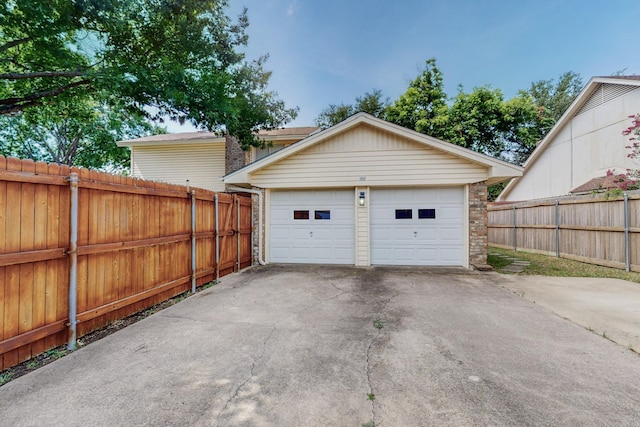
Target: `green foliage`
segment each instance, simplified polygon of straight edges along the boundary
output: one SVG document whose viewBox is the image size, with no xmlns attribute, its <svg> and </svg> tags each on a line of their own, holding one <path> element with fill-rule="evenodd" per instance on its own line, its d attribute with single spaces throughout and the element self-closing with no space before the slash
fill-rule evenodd
<svg viewBox="0 0 640 427">
<path fill-rule="evenodd" d="M 505 182 L 507 181 L 496 184 L 495 184 L 488 186 L 488 195 L 487 197 L 489 202 L 494 202 L 506 186 L 508 182 Z"/>
<path fill-rule="evenodd" d="M 568 108 L 582 89 L 584 85 L 580 75 L 571 71 L 561 74 L 557 80 L 542 80 L 532 83 L 529 89 L 520 92 L 521 95 L 532 97 L 533 101 L 540 109 L 536 127 L 538 140 L 542 139 L 560 118 Z"/>
<path fill-rule="evenodd" d="M 12 380 L 14 375 L 13 372 L 7 371 L 0 373 L 0 386 L 1 386 L 8 382 Z"/>
<path fill-rule="evenodd" d="M 47 105 L 53 108 L 58 105 L 87 99 L 102 102 L 127 114 L 159 120 L 163 117 L 215 131 L 227 132 L 238 137 L 244 148 L 262 143 L 253 134 L 260 128 L 275 128 L 294 118 L 297 110 L 286 108 L 276 94 L 266 88 L 271 73 L 263 69 L 267 56 L 248 62 L 239 50 L 247 43 L 246 29 L 248 25 L 246 9 L 234 23 L 226 14 L 227 0 L 71 0 L 9 0 L 0 7 L 0 114 L 13 116 L 33 107 Z"/>
<path fill-rule="evenodd" d="M 50 105 L 33 106 L 17 116 L 0 116 L 0 154 L 61 164 L 105 170 L 111 172 L 123 172 L 129 168 L 129 149 L 125 147 L 117 147 L 116 141 L 165 131 L 153 126 L 141 115 L 134 111 L 130 114 L 125 113 L 123 109 L 112 107 L 103 102 L 88 96 L 71 100 L 61 99 Z"/>
<path fill-rule="evenodd" d="M 377 116 L 404 127 L 498 158 L 522 165 L 541 140 L 573 101 L 582 88 L 582 80 L 578 74 L 571 72 L 564 73 L 557 81 L 545 80 L 532 83 L 530 89 L 521 91 L 513 99 L 505 100 L 501 91 L 487 86 L 474 88 L 471 92 L 465 92 L 461 86 L 456 97 L 449 100 L 444 90 L 443 76 L 434 59 L 427 60 L 424 68 L 401 96 L 382 111 L 376 108 Z M 367 111 L 359 98 L 355 105 L 346 104 L 330 105 L 318 118 L 316 123 L 324 128 L 334 125 L 359 111 Z M 490 186 L 489 199 L 494 201 L 504 186 Z M 382 98 L 380 91 L 374 91 L 374 101 Z M 373 102 L 374 107 L 381 107 L 383 103 Z"/>
<path fill-rule="evenodd" d="M 443 137 L 446 125 L 443 120 L 447 113 L 447 107 L 446 103 L 447 97 L 444 91 L 442 72 L 438 68 L 434 57 L 426 61 L 425 69 L 409 84 L 408 90 L 386 109 L 386 119 L 401 126 L 435 137 Z"/>
<path fill-rule="evenodd" d="M 385 111 L 389 103 L 388 98 L 384 99 L 381 90 L 374 89 L 370 92 L 366 92 L 363 96 L 355 98 L 355 104 L 346 104 L 342 103 L 338 105 L 332 104 L 326 109 L 322 111 L 315 121 L 316 125 L 323 129 L 330 127 L 337 124 L 351 116 L 360 112 L 364 112 L 383 119 L 385 118 Z"/>
</svg>

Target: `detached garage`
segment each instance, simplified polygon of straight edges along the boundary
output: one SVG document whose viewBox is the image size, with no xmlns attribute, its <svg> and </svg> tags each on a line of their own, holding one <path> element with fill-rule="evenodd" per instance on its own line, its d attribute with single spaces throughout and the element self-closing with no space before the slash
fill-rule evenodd
<svg viewBox="0 0 640 427">
<path fill-rule="evenodd" d="M 360 113 L 333 127 L 313 135 L 224 177 L 228 189 L 246 189 L 258 194 L 256 236 L 261 262 L 369 265 L 415 265 L 481 267 L 486 264 L 486 186 L 522 175 L 522 168 Z"/>
</svg>

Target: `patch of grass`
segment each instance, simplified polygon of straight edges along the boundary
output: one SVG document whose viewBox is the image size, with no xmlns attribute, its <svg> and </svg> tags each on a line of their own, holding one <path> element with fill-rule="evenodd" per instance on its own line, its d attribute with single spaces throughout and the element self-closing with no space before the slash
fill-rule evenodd
<svg viewBox="0 0 640 427">
<path fill-rule="evenodd" d="M 507 255 L 511 257 L 530 262 L 530 265 L 525 267 L 523 272 L 518 274 L 570 277 L 615 278 L 640 283 L 640 273 L 632 272 L 627 273 L 624 270 L 600 266 L 551 256 L 520 251 L 515 251 L 493 247 L 489 247 L 491 252 L 499 254 Z M 494 255 L 489 255 L 488 260 L 489 264 L 498 271 L 505 265 L 499 265 L 498 262 L 502 263 L 503 259 Z"/>
<path fill-rule="evenodd" d="M 67 354 L 70 350 L 62 349 L 60 347 L 49 350 L 45 353 L 45 357 L 51 360 L 56 360 L 62 357 Z"/>
<path fill-rule="evenodd" d="M 13 372 L 4 372 L 0 374 L 0 386 L 1 386 L 10 381 L 14 375 Z"/>
<path fill-rule="evenodd" d="M 368 400 L 373 401 L 375 400 L 375 396 L 374 393 L 368 393 L 367 396 Z"/>
<path fill-rule="evenodd" d="M 373 421 L 369 421 L 369 422 L 362 424 L 362 427 L 374 427 L 374 425 Z"/>
<path fill-rule="evenodd" d="M 382 329 L 384 327 L 384 323 L 380 320 L 382 319 L 377 319 L 373 321 L 373 326 L 378 329 Z"/>
<path fill-rule="evenodd" d="M 211 281 L 203 285 L 199 288 L 200 291 L 203 290 L 207 289 L 215 285 L 215 281 Z"/>
<path fill-rule="evenodd" d="M 511 261 L 497 255 L 490 255 L 492 254 L 488 255 L 488 264 L 492 266 L 495 270 L 499 270 L 505 267 L 510 264 L 511 264 Z"/>
</svg>

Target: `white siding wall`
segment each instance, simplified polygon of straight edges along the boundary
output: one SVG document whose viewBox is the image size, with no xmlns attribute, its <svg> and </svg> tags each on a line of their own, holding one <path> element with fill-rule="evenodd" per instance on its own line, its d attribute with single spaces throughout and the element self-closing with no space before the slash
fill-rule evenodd
<svg viewBox="0 0 640 427">
<path fill-rule="evenodd" d="M 355 190 L 356 217 L 355 232 L 356 236 L 355 247 L 356 257 L 355 262 L 357 266 L 370 266 L 370 194 L 369 187 L 356 187 Z M 365 192 L 365 207 L 358 206 L 358 201 L 360 192 Z"/>
<path fill-rule="evenodd" d="M 597 104 L 595 108 L 588 109 L 575 116 L 550 143 L 542 154 L 532 165 L 528 166 L 523 176 L 504 200 L 515 201 L 544 198 L 566 195 L 573 189 L 596 177 L 605 175 L 608 169 L 624 170 L 638 167 L 627 156 L 628 138 L 621 134 L 631 123 L 628 116 L 640 112 L 640 87 L 622 95 L 603 103 L 593 103 L 591 99 L 585 103 Z M 592 98 L 601 96 L 600 92 L 596 91 Z"/>
<path fill-rule="evenodd" d="M 254 173 L 251 178 L 252 185 L 265 188 L 353 187 L 364 184 L 368 186 L 429 185 L 446 185 L 463 184 L 486 180 L 488 172 L 486 167 L 454 156 L 366 125 L 363 125 L 316 145 Z"/>
<path fill-rule="evenodd" d="M 225 144 L 223 143 L 197 144 L 163 145 L 147 147 L 138 146 L 132 148 L 132 175 L 139 178 L 176 184 L 185 185 L 187 178 L 192 186 L 218 191 L 224 191 L 225 185 L 220 179 L 225 173 Z"/>
</svg>

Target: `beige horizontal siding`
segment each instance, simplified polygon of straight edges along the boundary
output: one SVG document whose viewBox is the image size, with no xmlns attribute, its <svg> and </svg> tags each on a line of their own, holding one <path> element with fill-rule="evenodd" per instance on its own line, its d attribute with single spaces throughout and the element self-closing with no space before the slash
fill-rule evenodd
<svg viewBox="0 0 640 427">
<path fill-rule="evenodd" d="M 365 125 L 354 129 L 311 147 L 252 174 L 251 181 L 253 185 L 266 188 L 295 188 L 333 186 L 342 187 L 351 187 L 360 185 L 375 186 L 430 185 L 450 185 L 471 183 L 487 179 L 488 171 L 486 167 L 431 148 L 424 145 Z"/>
<path fill-rule="evenodd" d="M 132 148 L 132 175 L 144 179 L 184 185 L 188 179 L 191 186 L 220 191 L 224 191 L 224 184 L 220 179 L 225 173 L 225 143 L 212 143 L 210 144 L 182 144 L 178 146 L 141 146 Z"/>
</svg>

